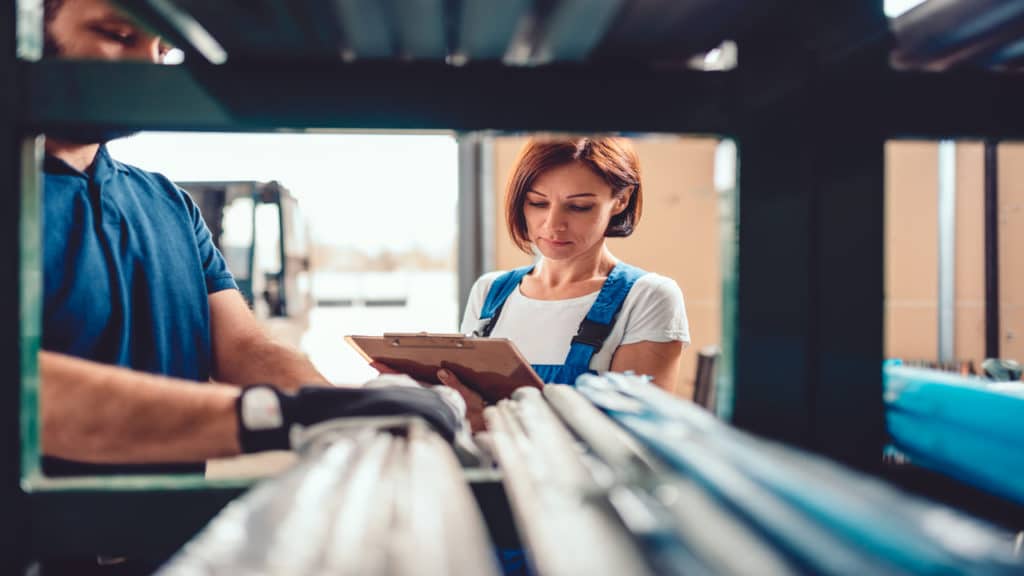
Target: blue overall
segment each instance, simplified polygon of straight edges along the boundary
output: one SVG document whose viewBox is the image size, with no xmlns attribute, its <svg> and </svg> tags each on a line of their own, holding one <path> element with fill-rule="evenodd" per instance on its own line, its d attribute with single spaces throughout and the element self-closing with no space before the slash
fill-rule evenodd
<svg viewBox="0 0 1024 576">
<path fill-rule="evenodd" d="M 560 365 L 530 364 L 544 383 L 562 383 L 574 385 L 577 377 L 586 373 L 594 373 L 589 366 L 593 355 L 600 349 L 610 333 L 625 299 L 636 280 L 647 272 L 640 269 L 620 262 L 614 266 L 597 297 L 578 329 L 564 363 Z M 475 336 L 489 337 L 497 322 L 508 296 L 517 289 L 523 277 L 533 270 L 533 265 L 509 271 L 497 277 L 491 285 L 480 314 L 478 329 L 474 332 Z M 498 546 L 497 554 L 505 576 L 516 576 L 527 574 L 525 557 L 522 549 Z"/>
<path fill-rule="evenodd" d="M 581 323 L 572 341 L 566 360 L 562 365 L 550 365 L 532 364 L 533 369 L 545 383 L 561 383 L 574 385 L 577 377 L 585 373 L 593 373 L 589 366 L 593 355 L 599 350 L 610 333 L 625 299 L 633 285 L 646 272 L 636 267 L 620 262 L 613 267 L 596 300 Z M 480 326 L 474 335 L 487 337 L 491 334 L 507 298 L 519 285 L 523 277 L 533 270 L 533 266 L 527 266 L 506 272 L 495 279 L 490 288 L 480 314 Z"/>
</svg>

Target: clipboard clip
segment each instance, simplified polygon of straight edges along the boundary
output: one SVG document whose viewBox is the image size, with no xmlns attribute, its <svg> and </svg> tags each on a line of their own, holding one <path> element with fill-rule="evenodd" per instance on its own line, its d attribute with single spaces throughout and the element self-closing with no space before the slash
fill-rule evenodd
<svg viewBox="0 0 1024 576">
<path fill-rule="evenodd" d="M 464 349 L 473 348 L 472 338 L 461 334 L 441 334 L 422 332 L 416 333 L 384 333 L 383 337 L 390 347 L 415 348 L 443 348 Z"/>
</svg>

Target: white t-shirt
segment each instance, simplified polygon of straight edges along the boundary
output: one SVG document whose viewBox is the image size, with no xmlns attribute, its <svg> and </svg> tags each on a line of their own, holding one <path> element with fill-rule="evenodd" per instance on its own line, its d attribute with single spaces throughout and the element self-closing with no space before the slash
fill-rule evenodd
<svg viewBox="0 0 1024 576">
<path fill-rule="evenodd" d="M 586 315 L 597 298 L 599 292 L 562 300 L 538 300 L 524 296 L 518 286 L 508 298 L 490 336 L 511 339 L 530 364 L 564 365 L 573 338 Z M 636 281 L 627 295 L 610 334 L 599 351 L 591 358 L 590 369 L 601 372 L 609 369 L 614 352 L 619 346 L 644 341 L 660 342 L 679 341 L 689 344 L 689 331 L 682 292 L 672 279 L 648 272 Z M 475 283 L 469 296 L 460 331 L 468 335 L 478 328 L 480 312 L 492 283 L 503 271 L 484 274 Z"/>
</svg>

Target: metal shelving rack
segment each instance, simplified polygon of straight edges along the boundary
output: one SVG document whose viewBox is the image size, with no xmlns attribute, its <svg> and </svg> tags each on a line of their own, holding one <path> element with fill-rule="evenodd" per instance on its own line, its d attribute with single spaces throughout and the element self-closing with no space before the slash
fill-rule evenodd
<svg viewBox="0 0 1024 576">
<path fill-rule="evenodd" d="M 892 34 L 880 0 L 802 0 L 705 2 L 544 1 L 536 14 L 527 0 L 491 3 L 473 0 L 413 3 L 424 12 L 391 14 L 355 0 L 337 2 L 347 16 L 362 14 L 365 25 L 335 30 L 320 13 L 291 11 L 287 2 L 265 0 L 262 20 L 241 20 L 210 32 L 225 40 L 229 59 L 222 66 L 205 63 L 203 54 L 216 56 L 206 39 L 181 23 L 192 10 L 199 19 L 223 4 L 179 0 L 173 18 L 153 8 L 172 2 L 127 2 L 186 48 L 188 65 L 179 67 L 19 60 L 15 21 L 33 1 L 8 2 L 0 32 L 0 74 L 6 87 L 0 119 L 0 177 L 5 183 L 0 272 L 10 279 L 0 314 L 8 385 L 3 390 L 3 537 L 8 543 L 3 572 L 14 573 L 27 557 L 68 551 L 62 546 L 86 533 L 99 543 L 128 537 L 144 517 L 178 518 L 170 510 L 194 510 L 195 516 L 181 520 L 180 530 L 209 516 L 242 487 L 141 492 L 132 489 L 25 491 L 22 481 L 22 410 L 20 381 L 36 379 L 38 276 L 24 275 L 23 258 L 38 260 L 38 151 L 26 138 L 61 124 L 134 128 L 238 131 L 311 128 L 506 131 L 544 130 L 701 133 L 732 137 L 738 142 L 740 184 L 738 262 L 726 271 L 726 284 L 737 309 L 736 325 L 724 327 L 735 343 L 733 423 L 746 430 L 810 449 L 865 470 L 877 471 L 885 434 L 882 400 L 884 142 L 891 138 L 1024 137 L 1024 76 L 986 70 L 956 69 L 939 73 L 891 69 Z M 683 70 L 677 57 L 708 49 L 727 37 L 738 41 L 739 67 L 722 73 Z M 331 34 L 346 39 L 342 59 L 335 50 Z M 316 23 L 305 43 L 297 22 Z M 261 34 L 236 34 L 250 26 Z M 938 10 L 952 2 L 932 0 Z M 21 50 L 34 44 L 23 35 Z M 60 528 L 68 539 L 51 537 Z"/>
</svg>

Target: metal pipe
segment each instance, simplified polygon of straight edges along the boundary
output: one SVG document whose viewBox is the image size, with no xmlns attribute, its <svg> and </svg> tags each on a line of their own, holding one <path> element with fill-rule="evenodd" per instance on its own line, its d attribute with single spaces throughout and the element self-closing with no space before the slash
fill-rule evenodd
<svg viewBox="0 0 1024 576">
<path fill-rule="evenodd" d="M 1024 29 L 1024 3 L 1001 0 L 974 0 L 970 2 L 955 0 L 931 0 L 893 20 L 891 26 L 896 41 L 892 59 L 897 66 L 908 68 L 943 69 L 966 62 L 981 61 L 999 52 L 1002 47 L 1019 40 Z"/>
<path fill-rule="evenodd" d="M 547 385 L 544 389 L 544 395 L 552 407 L 574 432 L 603 460 L 615 470 L 620 482 L 645 481 L 655 468 L 652 457 L 638 442 L 596 409 L 593 405 L 571 387 L 566 385 Z"/>
<path fill-rule="evenodd" d="M 570 433 L 561 423 L 536 389 L 520 389 L 512 397 L 484 410 L 497 458 L 505 474 L 504 483 L 532 568 L 539 575 L 561 575 L 598 573 L 617 574 L 650 574 L 650 569 L 637 544 L 619 520 L 609 500 L 609 493 L 595 482 L 580 458 L 581 450 Z"/>
<path fill-rule="evenodd" d="M 956 144 L 952 141 L 943 141 L 939 143 L 938 156 L 938 294 L 938 361 L 950 363 L 955 361 L 955 331 L 956 301 L 955 297 L 956 269 Z"/>
<path fill-rule="evenodd" d="M 657 574 L 689 574 L 707 572 L 715 574 L 794 574 L 798 570 L 750 526 L 690 479 L 675 473 L 571 386 L 547 385 L 543 393 L 555 411 L 597 456 L 607 463 L 615 476 L 608 498 L 625 525 L 644 542 L 645 554 Z M 640 404 L 620 400 L 618 409 L 642 408 Z"/>
<path fill-rule="evenodd" d="M 1019 561 L 1011 558 L 1000 533 L 941 506 L 910 498 L 875 479 L 853 472 L 825 459 L 747 435 L 714 419 L 698 408 L 647 383 L 631 381 L 629 376 L 607 374 L 603 378 L 588 376 L 576 382 L 579 390 L 684 476 L 690 477 L 729 506 L 765 535 L 777 549 L 800 561 L 806 570 L 817 573 L 870 573 L 943 571 L 1002 574 L 1019 572 Z M 628 411 L 615 409 L 621 398 L 642 400 L 644 410 Z M 969 551 L 949 544 L 965 538 L 977 543 Z M 898 393 L 887 387 L 886 394 Z"/>
<path fill-rule="evenodd" d="M 207 574 L 349 574 L 387 574 L 398 576 L 429 573 L 442 574 L 495 576 L 499 573 L 485 524 L 449 445 L 416 418 L 383 418 L 321 427 L 302 437 L 299 463 L 279 476 L 267 480 L 228 506 L 159 572 L 164 575 Z"/>
</svg>

